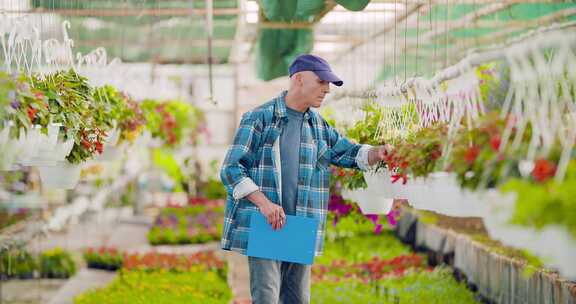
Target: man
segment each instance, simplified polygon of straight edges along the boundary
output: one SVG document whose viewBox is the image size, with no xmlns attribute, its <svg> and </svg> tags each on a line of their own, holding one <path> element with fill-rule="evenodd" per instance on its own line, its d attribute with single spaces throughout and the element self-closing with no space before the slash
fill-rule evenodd
<svg viewBox="0 0 576 304">
<path fill-rule="evenodd" d="M 289 89 L 276 98 L 243 115 L 239 128 L 221 169 L 221 178 L 228 191 L 228 196 L 221 248 L 246 254 L 252 212 L 261 212 L 274 230 L 281 229 L 286 222 L 286 214 L 317 218 L 320 223 L 317 233 L 316 256 L 322 254 L 323 240 L 329 195 L 330 165 L 366 170 L 370 166 L 384 159 L 386 147 L 355 144 L 343 137 L 318 114 L 310 109 L 320 107 L 325 96 L 329 92 L 331 83 L 340 87 L 344 82 L 334 74 L 326 61 L 314 55 L 301 55 L 294 60 L 289 69 L 290 81 Z M 310 266 L 252 257 L 248 257 L 252 304 L 310 303 Z"/>
</svg>

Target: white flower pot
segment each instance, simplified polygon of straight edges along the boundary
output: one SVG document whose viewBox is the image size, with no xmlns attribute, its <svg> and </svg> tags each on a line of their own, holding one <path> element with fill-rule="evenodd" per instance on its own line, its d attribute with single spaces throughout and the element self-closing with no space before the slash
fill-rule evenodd
<svg viewBox="0 0 576 304">
<path fill-rule="evenodd" d="M 105 139 L 104 140 L 104 144 L 109 146 L 113 146 L 117 145 L 118 141 L 120 137 L 120 132 L 118 129 L 114 128 L 114 129 L 108 131 L 108 133 Z"/>
<path fill-rule="evenodd" d="M 41 135 L 40 128 L 35 126 L 25 131 L 21 129 L 19 138 L 20 146 L 20 152 L 18 153 L 17 162 L 23 165 L 27 165 L 28 162 L 33 158 L 38 155 L 39 151 L 39 147 L 40 139 Z"/>
<path fill-rule="evenodd" d="M 391 210 L 393 199 L 373 192 L 367 189 L 357 189 L 355 190 L 344 190 L 342 193 L 343 198 L 349 200 L 356 202 L 359 206 L 363 214 L 387 214 Z"/>
<path fill-rule="evenodd" d="M 58 137 L 60 132 L 60 128 L 61 124 L 50 124 L 48 127 L 48 135 L 41 134 L 38 138 L 37 144 L 38 148 L 37 147 L 38 152 L 36 155 L 24 160 L 23 160 L 22 164 L 26 166 L 50 166 L 55 165 L 56 161 L 62 161 L 63 159 L 59 152 L 61 148 L 57 147 L 62 143 L 58 141 Z"/>
<path fill-rule="evenodd" d="M 125 149 L 125 145 L 114 145 L 116 146 L 110 145 L 111 146 L 105 145 L 103 149 L 103 153 L 97 156 L 95 160 L 104 161 L 112 161 L 116 160 L 120 158 L 124 155 Z"/>
<path fill-rule="evenodd" d="M 516 198 L 515 194 L 503 194 L 495 190 L 491 190 L 483 197 L 485 206 L 488 206 L 490 215 L 484 217 L 484 224 L 491 238 L 496 240 L 500 240 L 503 244 L 514 247 L 525 249 L 539 257 L 546 266 L 558 269 L 564 277 L 572 280 L 576 279 L 576 264 L 573 259 L 576 255 L 576 241 L 567 231 L 564 227 L 554 225 L 550 225 L 539 230 L 529 227 L 514 225 L 509 223 L 514 211 L 516 202 Z"/>
<path fill-rule="evenodd" d="M 427 197 L 429 206 L 426 209 L 434 211 L 448 216 L 465 217 L 480 216 L 481 212 L 476 208 L 480 205 L 473 202 L 477 201 L 476 194 L 470 191 L 461 189 L 455 174 L 444 172 L 435 172 L 430 175 L 427 180 L 428 184 Z"/>
<path fill-rule="evenodd" d="M 69 189 L 73 189 L 78 183 L 80 177 L 81 165 L 73 165 L 66 161 L 60 161 L 62 162 L 57 162 L 55 166 L 40 166 L 38 167 L 43 186 L 47 188 Z"/>
<path fill-rule="evenodd" d="M 425 179 L 420 177 L 418 178 L 409 178 L 407 184 L 403 185 L 405 188 L 406 199 L 407 199 L 412 207 L 418 209 L 427 210 L 428 202 L 428 198 L 427 200 L 428 194 L 428 185 Z"/>
<path fill-rule="evenodd" d="M 9 138 L 10 127 L 4 127 L 0 132 L 0 171 L 6 171 L 13 170 L 15 162 L 20 151 L 20 141 Z"/>
</svg>

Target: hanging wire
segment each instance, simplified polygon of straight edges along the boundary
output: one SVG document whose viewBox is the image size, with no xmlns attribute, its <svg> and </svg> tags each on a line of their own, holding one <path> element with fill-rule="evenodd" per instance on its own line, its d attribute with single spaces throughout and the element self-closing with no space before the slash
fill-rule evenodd
<svg viewBox="0 0 576 304">
<path fill-rule="evenodd" d="M 396 53 L 397 33 L 397 2 L 394 2 L 394 41 L 393 45 L 394 49 L 393 50 L 393 72 L 394 82 L 396 82 Z"/>
<path fill-rule="evenodd" d="M 419 73 L 419 36 L 420 34 L 419 29 L 420 11 L 420 7 L 417 11 L 416 22 L 416 50 L 415 57 L 416 55 L 415 64 L 415 71 L 414 75 L 417 76 Z"/>
<path fill-rule="evenodd" d="M 448 30 L 449 10 L 449 6 L 450 8 L 448 1 L 450 0 L 446 0 L 444 29 L 444 41 L 445 45 L 444 56 L 444 66 L 442 67 L 447 67 L 448 65 Z"/>
<path fill-rule="evenodd" d="M 434 31 L 435 29 L 433 21 L 433 16 L 434 10 L 432 6 L 432 0 L 429 0 L 429 8 L 430 6 L 429 19 L 430 27 L 429 32 L 431 33 L 435 33 Z M 435 61 L 437 60 L 436 55 L 436 44 L 434 40 L 435 39 L 432 39 L 433 47 L 433 60 L 430 60 L 429 63 L 430 70 L 433 70 L 433 67 L 436 66 Z"/>
<path fill-rule="evenodd" d="M 407 16 L 406 14 L 405 20 L 404 39 L 404 81 L 402 82 L 406 83 L 407 77 L 407 57 L 408 53 L 407 44 L 408 21 L 408 14 Z M 405 7 L 404 5 L 405 13 L 407 14 L 408 8 L 408 0 L 405 0 Z"/>
</svg>

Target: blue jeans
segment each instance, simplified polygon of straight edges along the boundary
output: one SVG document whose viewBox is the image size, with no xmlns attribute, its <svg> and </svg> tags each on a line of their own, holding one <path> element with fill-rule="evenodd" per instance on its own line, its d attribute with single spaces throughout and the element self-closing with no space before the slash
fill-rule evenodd
<svg viewBox="0 0 576 304">
<path fill-rule="evenodd" d="M 284 262 L 254 257 L 248 257 L 249 270 L 250 274 L 250 289 L 253 304 L 297 304 L 302 303 L 306 304 L 310 303 L 310 280 L 311 266 L 295 263 Z"/>
</svg>

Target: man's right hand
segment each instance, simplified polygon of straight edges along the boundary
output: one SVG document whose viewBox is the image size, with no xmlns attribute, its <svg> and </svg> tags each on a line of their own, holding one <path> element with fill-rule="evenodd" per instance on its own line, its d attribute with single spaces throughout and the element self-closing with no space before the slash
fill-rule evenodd
<svg viewBox="0 0 576 304">
<path fill-rule="evenodd" d="M 275 230 L 281 229 L 285 224 L 286 222 L 286 216 L 282 207 L 278 205 L 273 203 L 260 191 L 255 191 L 247 196 L 246 198 L 257 206 L 262 214 L 264 215 L 268 222 L 272 227 Z"/>
<path fill-rule="evenodd" d="M 271 202 L 267 202 L 259 206 L 260 211 L 266 218 L 274 230 L 280 229 L 285 225 L 286 221 L 286 216 L 282 207 L 278 205 Z"/>
</svg>

